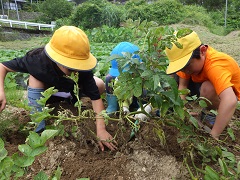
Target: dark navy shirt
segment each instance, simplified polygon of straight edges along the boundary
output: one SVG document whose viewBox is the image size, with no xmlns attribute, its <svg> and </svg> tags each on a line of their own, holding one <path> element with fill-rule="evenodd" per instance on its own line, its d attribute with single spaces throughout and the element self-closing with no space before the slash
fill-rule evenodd
<svg viewBox="0 0 240 180">
<path fill-rule="evenodd" d="M 48 87 L 53 87 L 53 86 L 60 91 L 65 92 L 70 92 L 72 93 L 74 86 L 74 82 L 70 79 L 66 77 L 65 76 L 65 75 L 53 61 L 47 57 L 44 51 L 45 50 L 39 50 L 38 52 L 32 53 L 28 52 L 24 57 L 18 58 L 13 59 L 13 60 L 2 62 L 2 64 L 10 69 L 15 71 L 17 72 L 28 73 L 37 79 L 42 82 Z M 95 81 L 93 77 L 93 72 L 91 71 L 78 71 L 79 75 L 78 84 L 81 89 L 81 92 L 88 96 L 91 100 L 96 100 L 100 99 L 100 96 L 98 88 Z"/>
</svg>

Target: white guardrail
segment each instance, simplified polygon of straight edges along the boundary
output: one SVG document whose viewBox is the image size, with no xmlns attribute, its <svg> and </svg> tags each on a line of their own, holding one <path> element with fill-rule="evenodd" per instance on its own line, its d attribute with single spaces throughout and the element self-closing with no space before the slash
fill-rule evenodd
<svg viewBox="0 0 240 180">
<path fill-rule="evenodd" d="M 51 28 L 52 32 L 53 30 L 55 26 L 56 25 L 48 24 L 35 23 L 31 22 L 20 21 L 5 19 L 0 19 L 0 22 L 3 23 L 7 23 L 11 26 L 9 27 L 13 27 L 13 24 L 20 25 L 24 26 L 26 30 L 27 28 L 28 30 L 28 26 L 37 27 L 38 27 L 39 30 L 41 30 L 41 28 Z"/>
</svg>

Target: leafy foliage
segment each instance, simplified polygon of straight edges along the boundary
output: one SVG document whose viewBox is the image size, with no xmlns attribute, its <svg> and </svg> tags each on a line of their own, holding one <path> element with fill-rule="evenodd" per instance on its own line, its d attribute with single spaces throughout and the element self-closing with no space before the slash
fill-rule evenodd
<svg viewBox="0 0 240 180">
<path fill-rule="evenodd" d="M 217 18 L 214 22 L 214 20 L 215 19 L 211 18 L 211 14 L 208 13 L 206 9 L 200 6 L 192 5 L 187 5 L 189 6 L 184 6 L 184 11 L 182 23 L 196 25 L 196 24 L 208 27 L 212 33 L 222 35 L 226 32 L 225 31 L 224 27 L 220 27 L 216 25 L 216 22 L 221 20 Z M 217 22 L 222 24 L 224 21 L 220 22 Z M 216 16 L 216 13 L 215 14 Z"/>
<path fill-rule="evenodd" d="M 70 16 L 72 12 L 73 8 L 73 4 L 65 0 L 47 0 L 43 2 L 42 2 L 40 6 L 40 10 L 43 14 L 43 16 L 41 16 L 41 20 L 42 20 L 47 23 L 49 23 L 52 21 L 54 21 L 61 18 L 65 18 Z"/>
<path fill-rule="evenodd" d="M 127 18 L 132 18 L 130 19 L 136 20 L 139 18 L 143 20 L 154 21 L 161 25 L 163 25 L 175 23 L 179 22 L 182 18 L 183 16 L 183 5 L 177 1 L 175 0 L 166 0 L 162 1 L 152 1 L 154 2 L 148 4 L 147 2 L 143 1 L 130 1 L 126 3 L 125 7 L 127 11 Z"/>
<path fill-rule="evenodd" d="M 70 18 L 71 24 L 72 24 L 79 27 L 83 27 L 85 29 L 90 29 L 104 25 L 111 26 L 115 27 L 116 25 L 118 27 L 121 21 L 122 9 L 117 7 L 116 5 L 108 2 L 109 1 L 103 0 L 90 0 L 92 1 L 87 1 L 77 6 L 73 12 Z"/>
<path fill-rule="evenodd" d="M 8 154 L 7 150 L 4 147 L 4 143 L 2 139 L 0 137 L 0 175 L 1 179 L 9 179 L 14 177 L 16 179 L 23 176 L 25 172 L 23 168 L 30 166 L 34 161 L 36 156 L 37 156 L 45 152 L 48 149 L 44 145 L 48 139 L 52 138 L 56 135 L 58 131 L 56 130 L 45 130 L 40 137 L 36 132 L 30 132 L 30 134 L 25 144 L 19 145 L 18 149 L 21 153 L 21 156 L 19 153 L 15 153 L 11 156 L 7 156 Z"/>
<path fill-rule="evenodd" d="M 127 28 L 121 27 L 119 28 L 111 27 L 103 25 L 102 27 L 98 28 L 94 28 L 91 30 L 85 31 L 89 34 L 88 36 L 90 40 L 91 41 L 100 43 L 103 42 L 117 43 L 123 41 L 129 41 L 131 42 L 135 40 L 136 39 L 134 33 L 131 28 Z"/>
</svg>

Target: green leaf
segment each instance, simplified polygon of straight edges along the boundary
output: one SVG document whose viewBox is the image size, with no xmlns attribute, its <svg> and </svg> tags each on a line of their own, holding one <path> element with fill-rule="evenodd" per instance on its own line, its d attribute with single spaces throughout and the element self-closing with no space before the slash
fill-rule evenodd
<svg viewBox="0 0 240 180">
<path fill-rule="evenodd" d="M 46 141 L 51 138 L 57 135 L 58 134 L 58 130 L 44 130 L 41 135 L 41 138 L 40 138 L 43 144 L 45 144 Z"/>
<path fill-rule="evenodd" d="M 226 158 L 231 161 L 235 163 L 236 159 L 235 161 L 235 155 L 233 153 L 226 151 L 222 151 L 222 155 L 225 159 Z"/>
<path fill-rule="evenodd" d="M 169 103 L 165 101 L 163 101 L 162 106 L 160 110 L 161 115 L 159 116 L 164 117 L 165 116 L 169 108 Z"/>
<path fill-rule="evenodd" d="M 31 131 L 29 136 L 28 137 L 28 143 L 32 149 L 34 149 L 38 147 L 43 146 L 45 142 L 42 142 L 41 137 L 35 132 Z"/>
<path fill-rule="evenodd" d="M 140 84 L 135 84 L 135 89 L 134 87 L 133 95 L 136 97 L 140 97 L 142 94 L 142 85 Z"/>
<path fill-rule="evenodd" d="M 34 157 L 39 155 L 43 153 L 47 150 L 47 147 L 45 146 L 40 146 L 42 147 L 38 147 L 32 150 L 31 154 L 28 156 L 30 156 Z"/>
<path fill-rule="evenodd" d="M 175 112 L 177 113 L 181 120 L 182 118 L 182 121 L 185 117 L 184 113 L 184 109 L 182 107 L 178 106 L 175 106 L 173 107 Z"/>
<path fill-rule="evenodd" d="M 58 167 L 54 174 L 54 178 L 57 180 L 60 180 L 61 178 L 61 173 L 62 175 L 61 168 L 59 166 Z"/>
<path fill-rule="evenodd" d="M 209 166 L 206 166 L 205 169 L 205 173 L 204 180 L 220 180 L 219 174 L 215 171 Z"/>
<path fill-rule="evenodd" d="M 51 87 L 45 90 L 45 91 L 41 93 L 43 96 L 44 97 L 42 97 L 38 100 L 37 101 L 38 104 L 44 106 L 45 106 L 47 100 L 54 94 L 58 92 L 58 90 L 56 89 L 53 88 L 55 87 Z"/>
<path fill-rule="evenodd" d="M 238 161 L 237 166 L 237 175 L 240 175 L 240 161 Z"/>
<path fill-rule="evenodd" d="M 233 130 L 231 128 L 227 128 L 227 131 L 232 140 L 235 141 L 236 140 Z"/>
<path fill-rule="evenodd" d="M 16 164 L 18 166 L 23 167 L 27 167 L 31 165 L 32 165 L 33 161 L 34 163 L 35 158 L 30 156 L 20 156 L 18 155 L 20 154 L 16 153 L 12 155 L 12 160 L 13 158 L 14 164 Z"/>
<path fill-rule="evenodd" d="M 8 153 L 4 146 L 4 142 L 0 137 L 0 162 L 6 157 Z"/>
<path fill-rule="evenodd" d="M 0 150 L 4 149 L 4 142 L 0 137 Z"/>
<path fill-rule="evenodd" d="M 19 167 L 20 166 L 13 165 L 12 170 L 16 173 L 15 176 L 16 177 L 22 177 L 24 175 L 24 171 L 23 168 Z"/>
<path fill-rule="evenodd" d="M 48 119 L 46 118 L 50 117 L 52 116 L 48 113 L 52 111 L 53 111 L 54 108 L 49 108 L 51 109 L 45 108 L 44 108 L 42 112 L 37 111 L 30 115 L 31 116 L 31 120 L 34 122 L 39 123 L 44 119 Z"/>
<path fill-rule="evenodd" d="M 1 161 L 0 164 L 0 172 L 5 172 L 3 173 L 11 172 L 12 168 L 14 164 L 13 160 L 11 159 L 13 158 L 7 157 Z"/>
<path fill-rule="evenodd" d="M 188 89 L 181 89 L 183 90 L 178 90 L 180 95 L 186 95 L 190 93 L 190 90 Z M 192 100 L 192 98 L 188 96 L 185 98 L 188 100 Z M 190 99 L 187 99 L 188 98 Z"/>
<path fill-rule="evenodd" d="M 198 127 L 198 122 L 196 118 L 192 116 L 191 115 L 189 119 L 190 121 L 194 126 L 194 127 L 198 128 L 199 126 Z"/>
<path fill-rule="evenodd" d="M 155 95 L 150 99 L 150 101 L 151 103 L 154 108 L 158 108 L 159 109 L 162 105 L 162 100 L 161 96 Z"/>
<path fill-rule="evenodd" d="M 208 106 L 206 102 L 204 100 L 200 100 L 199 103 L 200 107 L 204 108 Z"/>
<path fill-rule="evenodd" d="M 220 158 L 218 159 L 223 175 L 225 176 L 229 176 L 229 174 L 227 166 L 224 160 L 221 160 Z"/>
<path fill-rule="evenodd" d="M 160 79 L 158 75 L 154 75 L 153 77 L 154 85 L 153 90 L 156 90 L 159 85 L 159 83 Z"/>
<path fill-rule="evenodd" d="M 181 38 L 186 36 L 192 33 L 194 31 L 188 28 L 183 28 L 179 30 L 178 31 L 176 35 L 177 38 Z"/>
<path fill-rule="evenodd" d="M 141 75 L 141 77 L 147 77 L 151 76 L 153 72 L 149 70 L 145 70 Z"/>
<path fill-rule="evenodd" d="M 31 152 L 32 152 L 32 148 L 27 144 L 22 144 L 24 145 L 19 145 L 18 147 L 19 151 L 23 153 L 24 155 L 29 156 L 30 156 Z"/>
<path fill-rule="evenodd" d="M 48 180 L 48 177 L 46 173 L 42 171 L 40 171 L 34 178 L 34 180 Z"/>
<path fill-rule="evenodd" d="M 7 156 L 8 152 L 5 148 L 1 150 L 0 151 L 0 162 Z"/>
</svg>

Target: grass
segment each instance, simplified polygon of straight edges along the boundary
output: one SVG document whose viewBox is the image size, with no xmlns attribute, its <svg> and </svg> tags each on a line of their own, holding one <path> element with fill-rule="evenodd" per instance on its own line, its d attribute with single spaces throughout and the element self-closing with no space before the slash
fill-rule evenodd
<svg viewBox="0 0 240 180">
<path fill-rule="evenodd" d="M 176 28 L 180 28 L 187 27 L 197 32 L 202 42 L 202 43 L 207 44 L 219 51 L 226 53 L 231 56 L 240 64 L 240 55 L 239 51 L 240 43 L 240 31 L 234 31 L 225 36 L 221 36 L 211 33 L 206 27 L 200 26 L 193 26 L 181 24 L 172 25 L 172 27 Z"/>
<path fill-rule="evenodd" d="M 206 27 L 195 25 L 176 24 L 174 25 L 170 25 L 175 28 L 180 28 L 187 27 L 197 32 L 200 38 L 204 44 L 207 44 L 218 50 L 228 54 L 234 58 L 240 65 L 240 55 L 239 51 L 240 37 L 240 31 L 234 31 L 225 36 L 221 36 L 211 33 Z M 32 38 L 29 40 L 18 40 L 6 42 L 0 42 L 0 50 L 13 50 L 32 49 L 38 47 L 43 46 L 48 42 L 49 38 L 49 36 L 45 36 L 47 37 L 36 37 Z M 91 49 L 93 54 L 100 60 L 102 60 L 105 55 L 110 54 L 111 50 L 109 47 L 113 47 L 115 45 L 113 44 L 104 45 L 106 44 L 102 43 L 102 44 L 90 42 L 91 44 Z"/>
<path fill-rule="evenodd" d="M 239 51 L 240 41 L 240 31 L 234 31 L 225 36 L 220 36 L 212 33 L 205 27 L 201 26 L 197 26 L 180 24 L 172 25 L 172 27 L 176 28 L 180 28 L 187 27 L 197 32 L 202 42 L 202 43 L 207 44 L 219 51 L 226 53 L 231 56 L 240 64 L 240 55 Z"/>
<path fill-rule="evenodd" d="M 34 48 L 43 46 L 46 43 L 44 43 L 49 37 L 45 36 L 47 37 L 34 37 L 28 40 L 17 40 L 13 41 L 3 42 L 0 41 L 0 49 L 11 50 L 17 50 L 28 49 L 32 49 Z"/>
</svg>

